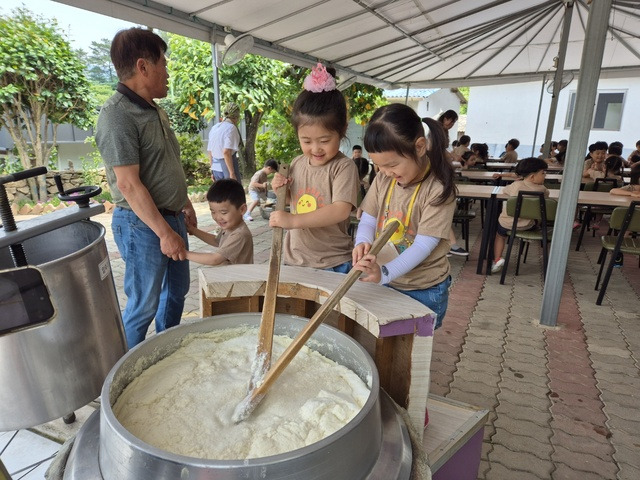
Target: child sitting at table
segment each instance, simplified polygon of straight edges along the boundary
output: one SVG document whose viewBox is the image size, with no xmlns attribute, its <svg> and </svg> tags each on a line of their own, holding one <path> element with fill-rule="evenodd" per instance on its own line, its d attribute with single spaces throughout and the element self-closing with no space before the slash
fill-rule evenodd
<svg viewBox="0 0 640 480">
<path fill-rule="evenodd" d="M 462 155 L 462 159 L 460 161 L 463 170 L 466 170 L 477 165 L 485 164 L 488 160 L 488 145 L 485 143 L 475 143 L 471 144 L 470 151 Z"/>
<path fill-rule="evenodd" d="M 502 192 L 510 196 L 517 196 L 519 191 L 539 191 L 544 192 L 545 197 L 549 197 L 549 191 L 544 185 L 545 177 L 548 166 L 546 162 L 542 159 L 536 158 L 526 158 L 521 160 L 516 169 L 516 174 L 523 179 L 518 180 L 505 187 Z M 506 261 L 502 258 L 502 253 L 506 242 L 506 238 L 510 233 L 513 223 L 513 217 L 508 216 L 505 208 L 500 215 L 498 220 L 497 231 L 494 242 L 494 261 L 491 270 L 492 274 L 500 271 Z M 517 230 L 529 230 L 537 227 L 535 220 L 525 219 L 518 219 Z"/>
<path fill-rule="evenodd" d="M 636 163 L 631 167 L 630 180 L 630 184 L 623 187 L 611 189 L 609 193 L 613 195 L 629 196 L 636 197 L 640 197 L 640 163 Z"/>
<path fill-rule="evenodd" d="M 471 151 L 469 147 L 471 138 L 467 135 L 464 135 L 459 138 L 457 146 L 453 147 L 452 154 L 453 160 L 461 162 L 462 158 L 464 154 Z"/>
<path fill-rule="evenodd" d="M 583 171 L 583 178 L 588 179 L 604 178 L 605 172 L 605 166 L 604 161 L 606 157 L 608 146 L 607 142 L 602 141 L 593 143 L 593 150 L 590 152 L 591 158 L 585 161 Z"/>
<path fill-rule="evenodd" d="M 513 164 L 517 162 L 518 156 L 516 150 L 520 144 L 519 140 L 515 139 L 510 139 L 505 146 L 505 151 L 501 158 L 505 163 Z"/>
<path fill-rule="evenodd" d="M 222 179 L 216 181 L 209 189 L 206 196 L 213 220 L 220 226 L 221 230 L 217 235 L 209 233 L 187 224 L 188 233 L 195 236 L 206 243 L 218 248 L 217 252 L 208 253 L 187 251 L 187 260 L 207 265 L 253 264 L 253 242 L 252 235 L 243 219 L 243 215 L 247 209 L 245 192 L 243 186 L 235 179 Z"/>
<path fill-rule="evenodd" d="M 623 177 L 624 160 L 621 156 L 613 155 L 608 157 L 605 161 L 605 171 L 604 178 L 612 178 L 617 180 L 618 185 L 622 186 L 624 182 Z"/>
<path fill-rule="evenodd" d="M 629 155 L 626 161 L 626 165 L 625 166 L 629 167 L 640 160 L 640 140 L 636 142 L 636 148 Z"/>
</svg>

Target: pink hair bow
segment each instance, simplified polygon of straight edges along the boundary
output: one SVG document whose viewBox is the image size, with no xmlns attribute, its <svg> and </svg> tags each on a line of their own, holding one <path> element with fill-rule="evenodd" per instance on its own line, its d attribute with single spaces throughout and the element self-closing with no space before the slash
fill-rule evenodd
<svg viewBox="0 0 640 480">
<path fill-rule="evenodd" d="M 321 63 L 318 63 L 316 67 L 312 68 L 311 73 L 304 79 L 304 89 L 315 93 L 334 90 L 336 87 L 335 79 L 326 69 Z"/>
</svg>

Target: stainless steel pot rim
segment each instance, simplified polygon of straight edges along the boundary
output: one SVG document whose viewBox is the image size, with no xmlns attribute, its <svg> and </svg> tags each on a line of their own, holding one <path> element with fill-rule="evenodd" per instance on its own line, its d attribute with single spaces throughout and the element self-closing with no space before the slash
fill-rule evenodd
<svg viewBox="0 0 640 480">
<path fill-rule="evenodd" d="M 167 335 L 176 336 L 178 332 L 184 331 L 182 338 L 188 333 L 210 332 L 204 326 L 213 323 L 223 323 L 234 318 L 255 315 L 259 323 L 259 314 L 235 313 L 206 318 L 199 322 L 177 326 L 149 338 L 129 351 L 117 362 L 109 373 L 103 385 L 101 396 L 101 407 L 103 414 L 101 418 L 107 422 L 114 432 L 128 442 L 136 444 L 137 448 L 150 456 L 179 464 L 187 463 L 195 467 L 235 468 L 239 466 L 257 466 L 277 464 L 294 456 L 301 457 L 314 452 L 333 443 L 338 439 L 350 433 L 369 413 L 376 405 L 378 401 L 379 378 L 377 370 L 373 361 L 366 350 L 357 342 L 345 334 L 343 339 L 365 356 L 371 368 L 371 392 L 365 404 L 355 417 L 339 430 L 317 442 L 304 447 L 280 454 L 249 459 L 228 460 L 204 459 L 177 454 L 152 446 L 130 433 L 116 418 L 110 400 L 110 389 L 115 375 L 124 363 L 150 342 L 157 341 Z M 288 318 L 303 324 L 304 318 L 292 315 L 276 314 L 276 332 L 278 328 L 277 324 L 278 318 Z M 241 327 L 246 326 L 255 327 L 257 323 L 249 323 L 245 322 L 234 322 L 232 327 Z M 326 324 L 321 324 L 318 330 L 328 329 L 343 333 L 339 330 Z M 177 349 L 180 342 L 176 342 Z"/>
<path fill-rule="evenodd" d="M 57 258 L 38 264 L 38 267 L 41 268 L 61 262 L 68 263 L 72 262 L 75 259 L 82 256 L 91 249 L 99 242 L 103 242 L 106 231 L 105 227 L 101 224 L 90 220 L 83 220 L 77 223 L 85 224 L 98 229 L 98 234 L 94 240 L 74 252 L 68 254 L 63 257 Z M 61 228 L 63 229 L 70 226 L 66 226 Z"/>
</svg>

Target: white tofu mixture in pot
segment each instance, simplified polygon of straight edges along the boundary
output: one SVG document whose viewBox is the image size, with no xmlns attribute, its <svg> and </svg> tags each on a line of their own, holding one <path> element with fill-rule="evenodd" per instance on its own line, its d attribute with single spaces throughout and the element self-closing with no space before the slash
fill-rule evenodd
<svg viewBox="0 0 640 480">
<path fill-rule="evenodd" d="M 286 452 L 315 443 L 337 431 L 355 417 L 369 398 L 370 389 L 354 372 L 306 346 L 299 352 L 268 391 L 266 396 L 248 418 L 236 425 L 232 420 L 234 409 L 246 397 L 257 345 L 257 328 L 240 327 L 186 336 L 176 351 L 145 370 L 126 387 L 113 406 L 114 413 L 119 422 L 138 439 L 166 451 L 203 459 L 230 460 L 257 458 Z M 291 341 L 290 337 L 275 335 L 273 343 L 273 358 L 274 362 Z"/>
</svg>

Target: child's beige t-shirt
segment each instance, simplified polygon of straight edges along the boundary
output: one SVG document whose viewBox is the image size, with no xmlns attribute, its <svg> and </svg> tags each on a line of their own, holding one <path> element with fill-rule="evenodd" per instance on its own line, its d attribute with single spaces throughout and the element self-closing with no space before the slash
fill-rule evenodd
<svg viewBox="0 0 640 480">
<path fill-rule="evenodd" d="M 440 238 L 440 242 L 427 258 L 411 271 L 391 282 L 391 286 L 401 290 L 416 290 L 428 288 L 444 281 L 449 275 L 450 265 L 446 256 L 450 249 L 449 236 L 456 204 L 453 195 L 446 203 L 435 206 L 431 204 L 441 196 L 443 185 L 431 174 L 422 183 L 417 194 L 404 237 L 412 242 L 418 234 Z M 388 191 L 393 179 L 378 173 L 361 206 L 362 210 L 377 219 L 376 233 L 380 232 L 388 220 L 396 218 L 404 225 L 408 223 L 406 217 L 409 205 L 417 184 L 404 188 L 396 183 L 391 195 L 387 214 L 386 199 Z M 392 236 L 392 241 L 397 240 Z"/>
<path fill-rule="evenodd" d="M 513 151 L 509 151 L 504 154 L 502 158 L 505 164 L 506 163 L 512 164 L 517 162 L 518 156 L 516 151 L 515 150 Z"/>
<path fill-rule="evenodd" d="M 266 188 L 256 187 L 252 186 L 253 182 L 262 184 L 267 181 L 268 177 L 267 173 L 260 169 L 252 176 L 249 185 L 249 190 L 254 191 L 260 193 L 265 193 L 267 189 Z"/>
<path fill-rule="evenodd" d="M 294 214 L 308 213 L 340 201 L 349 203 L 355 208 L 359 186 L 359 179 L 356 164 L 340 152 L 324 166 L 312 166 L 306 156 L 302 155 L 292 161 L 288 175 L 292 180 L 290 187 L 291 204 L 290 212 Z M 333 225 L 317 228 L 292 229 L 287 232 L 284 243 L 284 262 L 289 265 L 310 267 L 323 269 L 337 266 L 351 260 L 353 245 L 352 237 L 347 233 L 350 220 L 348 218 Z"/>
<path fill-rule="evenodd" d="M 228 260 L 221 265 L 238 264 L 253 264 L 253 241 L 251 231 L 243 221 L 235 230 L 221 230 L 217 237 L 219 247 L 216 253 L 220 254 Z"/>
<path fill-rule="evenodd" d="M 525 180 L 518 180 L 505 187 L 502 192 L 512 197 L 517 196 L 519 191 L 540 191 L 545 192 L 544 197 L 549 198 L 549 190 L 543 185 L 536 184 Z M 507 215 L 506 208 L 506 203 L 499 217 L 499 224 L 506 229 L 511 229 L 513 224 L 513 217 Z M 523 230 L 532 227 L 535 223 L 535 221 L 530 219 L 518 219 L 517 230 Z"/>
</svg>

